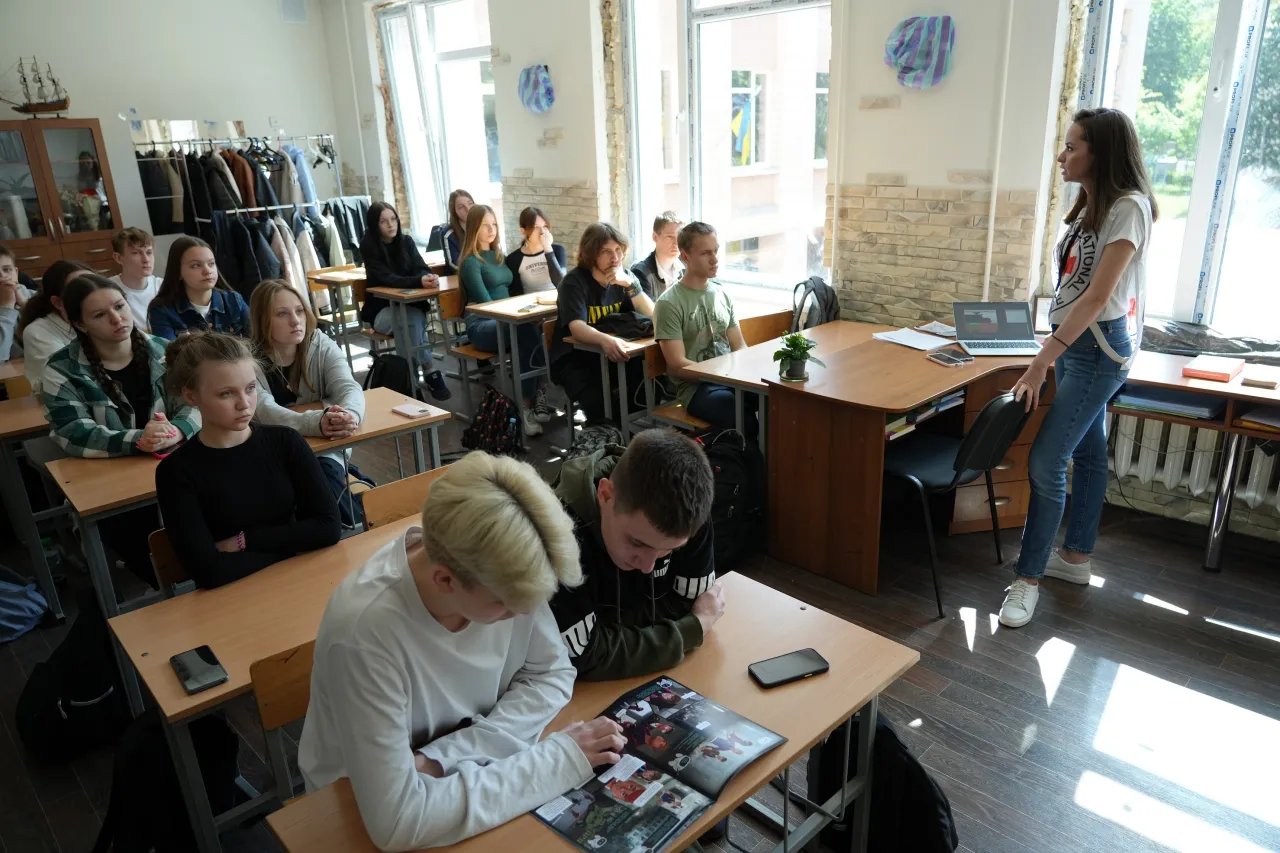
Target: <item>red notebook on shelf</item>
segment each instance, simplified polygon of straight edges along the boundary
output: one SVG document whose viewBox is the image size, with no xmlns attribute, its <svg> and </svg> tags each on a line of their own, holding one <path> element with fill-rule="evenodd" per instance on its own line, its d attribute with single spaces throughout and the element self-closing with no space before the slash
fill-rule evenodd
<svg viewBox="0 0 1280 853">
<path fill-rule="evenodd" d="M 1182 368 L 1182 375 L 1185 377 L 1224 382 L 1228 382 L 1238 374 L 1243 368 L 1245 363 L 1243 359 L 1230 357 L 1206 355 L 1201 355 L 1196 357 Z"/>
</svg>

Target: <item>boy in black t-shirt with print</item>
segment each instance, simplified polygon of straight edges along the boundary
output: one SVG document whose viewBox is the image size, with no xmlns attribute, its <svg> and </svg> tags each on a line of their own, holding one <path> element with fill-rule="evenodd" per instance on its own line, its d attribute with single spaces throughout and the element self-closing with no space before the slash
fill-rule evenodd
<svg viewBox="0 0 1280 853">
<path fill-rule="evenodd" d="M 641 358 L 629 359 L 622 349 L 622 340 L 598 330 L 596 326 L 603 317 L 621 311 L 634 311 L 649 317 L 653 316 L 653 303 L 623 266 L 629 241 L 613 226 L 602 221 L 587 227 L 581 238 L 575 268 L 565 275 L 559 286 L 557 327 L 552 346 L 551 378 L 565 390 L 584 412 L 589 424 L 605 420 L 604 395 L 599 356 L 594 352 L 576 349 L 563 339 L 570 335 L 583 343 L 596 346 L 613 362 L 627 362 L 627 382 L 629 390 L 640 387 L 643 380 L 643 362 Z"/>
</svg>

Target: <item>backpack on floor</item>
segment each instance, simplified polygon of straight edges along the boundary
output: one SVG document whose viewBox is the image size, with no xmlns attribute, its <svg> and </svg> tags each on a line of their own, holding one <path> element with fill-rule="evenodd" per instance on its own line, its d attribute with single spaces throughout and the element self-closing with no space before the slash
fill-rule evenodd
<svg viewBox="0 0 1280 853">
<path fill-rule="evenodd" d="M 839 319 L 840 308 L 836 292 L 819 276 L 813 276 L 804 282 L 797 284 L 793 290 L 793 313 L 790 331 L 793 333 Z"/>
<path fill-rule="evenodd" d="M 903 850 L 918 853 L 953 853 L 959 841 L 950 805 L 944 791 L 899 738 L 889 721 L 881 714 L 877 716 L 871 771 L 871 811 L 867 853 L 896 853 Z M 810 768 L 810 799 L 821 804 L 838 792 L 846 749 L 849 761 L 849 779 L 856 775 L 859 725 L 864 721 L 855 718 L 851 725 L 852 745 L 845 744 L 845 725 L 840 725 L 822 742 L 810 760 L 817 765 Z M 852 821 L 854 810 L 849 808 L 844 822 L 832 823 L 822 832 L 821 842 L 832 850 L 852 850 Z"/>
<path fill-rule="evenodd" d="M 115 741 L 128 725 L 130 718 L 108 628 L 92 590 L 85 590 L 79 597 L 79 612 L 63 640 L 46 661 L 35 665 L 17 701 L 15 719 L 18 735 L 30 753 L 51 760 L 66 760 Z"/>
<path fill-rule="evenodd" d="M 727 572 L 745 557 L 762 547 L 765 525 L 765 505 L 767 495 L 764 460 L 758 446 L 732 428 L 702 435 L 698 440 L 703 446 L 712 467 L 714 482 L 714 495 L 711 513 L 713 524 L 715 565 L 718 573 Z"/>
<path fill-rule="evenodd" d="M 519 453 L 523 451 L 520 441 L 519 409 L 512 400 L 493 388 L 489 388 L 482 399 L 469 426 L 463 432 L 462 445 L 469 450 L 481 450 L 494 455 Z"/>
<path fill-rule="evenodd" d="M 380 387 L 385 387 L 407 396 L 413 395 L 409 362 L 403 357 L 392 354 L 381 354 L 374 356 L 363 386 L 365 390 Z"/>
<path fill-rule="evenodd" d="M 609 445 L 626 446 L 620 428 L 610 422 L 587 425 L 576 431 L 571 447 L 565 458 L 566 460 L 589 455 Z"/>
<path fill-rule="evenodd" d="M 158 710 L 152 707 L 132 722 L 117 746 L 108 808 L 92 853 L 187 853 L 196 849 L 195 840 Z M 237 757 L 239 738 L 220 715 L 213 714 L 190 721 L 189 729 L 212 812 L 217 815 L 232 808 L 237 800 Z"/>
</svg>

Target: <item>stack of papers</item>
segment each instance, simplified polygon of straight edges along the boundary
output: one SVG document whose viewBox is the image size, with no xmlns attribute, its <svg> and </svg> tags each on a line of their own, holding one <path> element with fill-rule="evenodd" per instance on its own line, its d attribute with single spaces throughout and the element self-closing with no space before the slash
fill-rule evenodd
<svg viewBox="0 0 1280 853">
<path fill-rule="evenodd" d="M 936 321 L 932 322 L 915 327 L 917 331 L 938 335 L 945 337 L 952 338 L 956 337 L 956 327 Z"/>
<path fill-rule="evenodd" d="M 1125 385 L 1113 400 L 1113 405 L 1128 409 L 1168 414 L 1195 419 L 1208 419 L 1218 417 L 1224 411 L 1226 403 L 1225 398 L 1163 388 Z"/>
<path fill-rule="evenodd" d="M 891 441 L 915 430 L 915 423 L 910 414 L 900 416 L 896 419 L 886 424 L 885 436 L 886 440 Z"/>
<path fill-rule="evenodd" d="M 1253 409 L 1236 419 L 1236 425 L 1264 431 L 1280 433 L 1280 408 L 1267 407 Z"/>
<path fill-rule="evenodd" d="M 919 350 L 928 351 L 952 343 L 949 340 L 931 335 L 921 333 L 909 328 L 904 328 L 898 330 L 874 333 L 873 338 L 903 345 Z"/>
</svg>

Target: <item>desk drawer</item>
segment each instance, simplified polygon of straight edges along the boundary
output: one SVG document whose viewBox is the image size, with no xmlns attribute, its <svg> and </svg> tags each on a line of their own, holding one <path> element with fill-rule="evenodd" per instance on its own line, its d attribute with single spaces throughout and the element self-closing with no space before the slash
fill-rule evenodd
<svg viewBox="0 0 1280 853">
<path fill-rule="evenodd" d="M 80 261 L 87 264 L 100 274 L 112 277 L 120 272 L 120 267 L 114 262 L 112 243 L 108 240 L 98 240 L 63 244 L 61 248 L 63 257 L 68 260 Z"/>
<path fill-rule="evenodd" d="M 1030 443 L 1011 446 L 1005 457 L 999 465 L 991 471 L 993 480 L 997 484 L 1005 482 L 1028 479 L 1027 465 L 1030 448 Z"/>
<path fill-rule="evenodd" d="M 964 533 L 990 529 L 990 514 L 985 482 L 980 481 L 961 487 L 956 490 L 955 504 L 950 533 Z M 1024 479 L 1010 482 L 996 483 L 994 489 L 996 497 L 997 515 L 1001 528 L 1020 527 L 1024 522 L 1029 502 L 1030 484 Z"/>
<path fill-rule="evenodd" d="M 1014 446 L 1031 445 L 1049 409 L 1048 405 L 1041 403 L 1031 415 L 1018 437 L 1014 442 Z M 967 411 L 965 417 L 965 429 L 966 435 L 979 415 L 979 411 Z"/>
<path fill-rule="evenodd" d="M 25 272 L 34 278 L 38 277 L 52 264 L 63 257 L 61 249 L 58 245 L 52 244 L 48 245 L 13 249 L 18 270 Z"/>
</svg>

